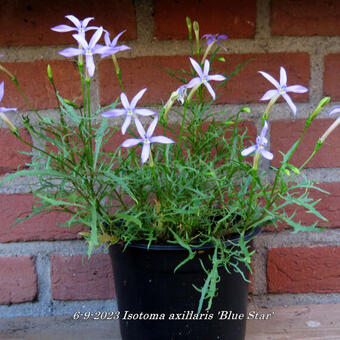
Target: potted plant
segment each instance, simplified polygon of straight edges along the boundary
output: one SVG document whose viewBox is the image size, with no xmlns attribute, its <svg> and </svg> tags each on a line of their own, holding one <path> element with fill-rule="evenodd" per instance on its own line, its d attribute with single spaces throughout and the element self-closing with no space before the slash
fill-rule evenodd
<svg viewBox="0 0 340 340">
<path fill-rule="evenodd" d="M 62 98 L 55 87 L 51 67 L 47 69 L 48 78 L 55 91 L 60 115 L 58 120 L 43 116 L 31 106 L 35 116 L 34 122 L 27 116 L 22 116 L 23 124 L 36 141 L 33 145 L 25 139 L 4 113 L 15 108 L 0 108 L 0 116 L 18 139 L 32 148 L 32 160 L 28 168 L 6 176 L 2 184 L 18 176 L 34 176 L 38 185 L 31 189 L 37 199 L 29 218 L 42 212 L 59 211 L 68 212 L 70 217 L 63 226 L 71 227 L 81 224 L 87 228 L 82 234 L 88 244 L 88 256 L 99 244 L 108 243 L 112 258 L 123 339 L 175 339 L 189 337 L 193 339 L 243 339 L 245 331 L 249 271 L 253 251 L 251 241 L 259 232 L 262 226 L 282 221 L 292 227 L 295 231 L 317 231 L 316 224 L 304 226 L 285 211 L 288 205 L 301 206 L 321 220 L 327 220 L 315 210 L 315 201 L 308 195 L 311 189 L 321 190 L 300 172 L 319 149 L 330 132 L 340 123 L 338 119 L 318 141 L 313 152 L 299 169 L 289 162 L 302 141 L 308 128 L 330 98 L 325 97 L 307 119 L 302 135 L 282 158 L 280 168 L 261 168 L 261 158 L 271 160 L 274 156 L 266 147 L 271 112 L 276 101 L 283 96 L 295 116 L 297 109 L 289 96 L 289 92 L 305 93 L 308 89 L 299 85 L 288 86 L 286 70 L 281 66 L 279 82 L 263 70 L 259 72 L 275 87 L 268 90 L 260 100 L 269 101 L 263 114 L 260 132 L 255 142 L 251 141 L 244 126 L 249 109 L 245 107 L 236 112 L 214 112 L 212 108 L 219 88 L 232 77 L 211 72 L 213 62 L 225 62 L 224 58 L 217 58 L 221 41 L 227 36 L 207 34 L 200 38 L 198 24 L 187 19 L 191 52 L 187 71 L 173 72 L 184 84 L 172 92 L 166 103 L 157 111 L 141 107 L 139 103 L 147 89 L 142 89 L 130 100 L 126 95 L 116 54 L 130 47 L 117 44 L 122 31 L 112 41 L 108 32 L 101 27 L 89 26 L 90 17 L 81 21 L 71 15 L 67 15 L 74 26 L 60 25 L 51 29 L 58 32 L 75 31 L 74 37 L 79 48 L 67 48 L 59 53 L 65 57 L 77 57 L 82 93 L 81 101 Z M 121 91 L 112 105 L 92 111 L 90 91 L 92 78 L 95 72 L 94 54 L 112 58 Z M 116 149 L 108 149 L 107 145 L 114 134 L 129 135 Z M 22 94 L 18 79 L 1 65 L 0 68 L 7 73 Z M 123 117 L 121 126 L 109 126 L 115 117 Z M 0 100 L 4 94 L 4 83 L 0 84 Z M 97 44 L 104 35 L 105 45 Z M 340 111 L 336 108 L 331 113 Z"/>
</svg>

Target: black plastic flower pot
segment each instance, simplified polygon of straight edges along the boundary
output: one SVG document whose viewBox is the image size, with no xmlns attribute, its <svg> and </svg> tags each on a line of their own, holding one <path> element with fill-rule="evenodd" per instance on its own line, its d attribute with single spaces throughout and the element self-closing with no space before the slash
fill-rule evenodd
<svg viewBox="0 0 340 340">
<path fill-rule="evenodd" d="M 110 246 L 109 250 L 113 267 L 116 293 L 118 305 L 121 335 L 123 340 L 175 340 L 179 339 L 206 340 L 218 339 L 239 340 L 244 340 L 247 315 L 248 293 L 248 284 L 238 272 L 227 273 L 222 267 L 220 273 L 221 279 L 218 283 L 218 293 L 213 302 L 212 308 L 208 311 L 204 310 L 197 314 L 200 293 L 193 288 L 193 284 L 199 287 L 203 286 L 206 275 L 202 269 L 200 258 L 208 269 L 210 265 L 209 255 L 213 255 L 213 247 L 205 247 L 198 250 L 194 260 L 187 262 L 174 273 L 174 268 L 187 257 L 188 251 L 178 245 L 151 245 L 148 250 L 145 244 L 134 243 L 127 247 L 124 252 L 121 244 Z M 240 267 L 246 278 L 250 274 L 244 265 L 240 263 Z M 246 238 L 254 237 L 261 229 L 258 229 Z"/>
</svg>

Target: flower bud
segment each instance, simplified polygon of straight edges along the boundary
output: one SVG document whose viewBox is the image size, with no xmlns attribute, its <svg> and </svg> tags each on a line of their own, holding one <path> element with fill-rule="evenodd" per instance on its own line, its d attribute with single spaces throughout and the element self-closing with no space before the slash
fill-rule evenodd
<svg viewBox="0 0 340 340">
<path fill-rule="evenodd" d="M 193 24 L 193 28 L 195 35 L 196 41 L 199 41 L 199 25 L 197 21 L 194 21 Z"/>
<path fill-rule="evenodd" d="M 13 133 L 17 133 L 18 131 L 18 130 L 14 125 L 8 118 L 5 114 L 1 112 L 0 114 L 0 118 L 4 121 Z"/>
<path fill-rule="evenodd" d="M 197 21 L 194 21 L 193 24 L 193 28 L 196 35 L 199 35 L 199 25 Z"/>
<path fill-rule="evenodd" d="M 192 31 L 192 26 L 191 19 L 188 17 L 186 17 L 186 21 L 188 29 L 189 35 L 191 35 Z"/>
<path fill-rule="evenodd" d="M 322 98 L 317 107 L 314 111 L 308 118 L 306 121 L 306 125 L 305 123 L 306 128 L 308 128 L 312 122 L 316 117 L 319 113 L 324 107 L 326 105 L 330 102 L 330 97 L 325 97 L 323 98 Z"/>
<path fill-rule="evenodd" d="M 47 69 L 47 74 L 50 81 L 53 82 L 53 77 L 51 68 L 50 64 L 48 64 Z"/>
<path fill-rule="evenodd" d="M 197 21 L 194 21 L 193 23 L 193 27 L 195 35 L 196 43 L 196 51 L 199 56 L 200 50 L 200 46 L 199 29 L 199 25 Z"/>
</svg>

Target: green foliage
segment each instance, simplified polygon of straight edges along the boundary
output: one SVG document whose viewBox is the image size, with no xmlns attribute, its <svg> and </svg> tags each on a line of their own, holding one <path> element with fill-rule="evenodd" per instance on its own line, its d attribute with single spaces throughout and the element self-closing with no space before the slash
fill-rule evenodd
<svg viewBox="0 0 340 340">
<path fill-rule="evenodd" d="M 28 170 L 21 170 L 4 178 L 2 184 L 20 176 L 32 176 L 36 181 L 32 190 L 37 199 L 31 214 L 18 222 L 44 212 L 57 211 L 68 213 L 69 217 L 63 226 L 69 228 L 80 225 L 89 229 L 81 233 L 88 244 L 88 256 L 102 242 L 114 243 L 120 240 L 127 245 L 135 240 L 156 244 L 176 243 L 188 250 L 188 255 L 174 270 L 196 257 L 196 248 L 208 244 L 213 245 L 214 251 L 209 268 L 202 267 L 207 276 L 204 285 L 196 288 L 201 294 L 198 310 L 202 310 L 205 300 L 209 309 L 215 296 L 221 270 L 234 270 L 245 276 L 240 267 L 241 263 L 250 269 L 251 252 L 249 240 L 245 241 L 245 236 L 261 226 L 282 221 L 292 227 L 294 232 L 319 230 L 318 221 L 306 227 L 295 220 L 296 212 L 288 214 L 288 206 L 300 207 L 321 221 L 327 221 L 316 209 L 317 200 L 310 197 L 310 191 L 319 189 L 301 174 L 303 167 L 297 168 L 290 161 L 315 117 L 330 100 L 325 97 L 308 119 L 302 135 L 283 156 L 281 167 L 263 171 L 256 170 L 240 153 L 250 142 L 247 130 L 242 127 L 241 114 L 251 113 L 249 107 L 243 107 L 235 115 L 228 112 L 212 112 L 212 102 L 203 88 L 199 88 L 191 100 L 186 99 L 182 109 L 175 109 L 170 101 L 171 114 L 177 114 L 179 123 L 168 124 L 164 106 L 161 112 L 162 135 L 175 139 L 176 145 L 151 145 L 152 163 L 142 165 L 140 161 L 140 146 L 123 150 L 119 146 L 113 150 L 111 140 L 119 133 L 119 128 L 110 127 L 108 119 L 100 117 L 100 113 L 117 105 L 117 101 L 108 107 L 91 112 L 89 78 L 85 82 L 82 72 L 83 66 L 79 65 L 83 91 L 81 103 L 62 98 L 56 91 L 56 98 L 59 108 L 59 119 L 45 117 L 36 112 L 37 122 L 33 124 L 28 117 L 23 117 L 23 124 L 35 140 L 34 146 L 25 140 L 17 131 L 13 132 L 22 142 L 32 147 L 32 159 Z M 193 70 L 169 71 L 177 79 L 184 82 L 193 74 Z M 229 74 L 228 81 L 246 66 L 248 60 Z M 191 22 L 188 18 L 190 42 L 194 51 Z M 226 242 L 236 234 L 239 238 L 226 248 Z M 196 55 L 201 56 L 201 48 L 196 36 Z M 54 88 L 52 71 L 49 66 L 48 75 L 51 83 Z M 198 34 L 198 24 L 193 22 L 194 34 Z M 218 48 L 211 55 L 210 61 L 214 61 Z M 215 58 L 223 63 L 225 58 Z M 271 174 L 273 181 L 268 180 Z"/>
</svg>

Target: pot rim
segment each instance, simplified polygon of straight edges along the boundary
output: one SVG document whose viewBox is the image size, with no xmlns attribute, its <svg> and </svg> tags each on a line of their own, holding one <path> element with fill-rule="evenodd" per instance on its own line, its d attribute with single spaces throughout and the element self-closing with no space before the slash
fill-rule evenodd
<svg viewBox="0 0 340 340">
<path fill-rule="evenodd" d="M 139 248 L 141 249 L 156 250 L 165 251 L 163 250 L 174 251 L 183 250 L 187 251 L 187 249 L 177 244 L 154 244 L 148 245 L 148 243 L 136 241 L 137 242 L 131 242 L 126 246 L 128 247 Z M 263 226 L 257 226 L 257 227 L 253 229 L 249 232 L 246 232 L 244 239 L 244 240 L 248 241 L 256 236 L 261 233 L 262 227 Z M 235 236 L 234 238 L 225 241 L 225 246 L 230 246 L 234 245 L 232 243 L 238 242 L 240 238 Z M 193 250 L 212 249 L 214 246 L 210 244 L 206 244 L 206 245 L 199 247 L 192 247 Z"/>
</svg>

